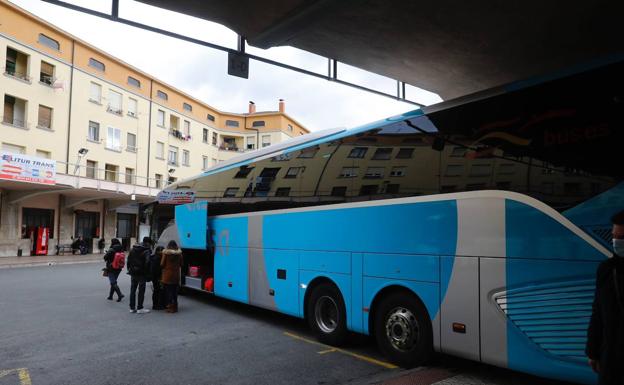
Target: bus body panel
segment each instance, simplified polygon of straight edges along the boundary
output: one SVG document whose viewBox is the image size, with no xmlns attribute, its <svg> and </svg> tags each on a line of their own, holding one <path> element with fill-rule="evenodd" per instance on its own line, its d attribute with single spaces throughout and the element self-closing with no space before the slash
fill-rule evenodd
<svg viewBox="0 0 624 385">
<path fill-rule="evenodd" d="M 269 286 L 263 294 L 267 298 L 272 298 L 274 308 L 270 309 L 275 310 L 291 315 L 300 317 L 300 306 L 298 293 L 299 279 L 299 252 L 295 250 L 264 249 L 265 271 L 268 281 Z M 269 308 L 262 303 L 252 300 L 257 295 L 254 293 L 255 287 L 250 287 L 250 302 L 255 305 Z"/>
</svg>

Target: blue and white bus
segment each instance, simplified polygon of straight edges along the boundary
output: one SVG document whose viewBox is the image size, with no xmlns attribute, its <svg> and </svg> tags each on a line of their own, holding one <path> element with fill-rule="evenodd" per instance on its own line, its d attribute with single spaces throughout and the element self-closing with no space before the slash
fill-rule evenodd
<svg viewBox="0 0 624 385">
<path fill-rule="evenodd" d="M 610 216 L 624 207 L 623 163 L 624 135 L 624 64 L 619 62 L 580 73 L 506 87 L 410 112 L 351 130 L 338 129 L 319 132 L 247 154 L 218 165 L 196 177 L 172 184 L 168 190 L 191 189 L 197 202 L 175 208 L 175 224 L 163 232 L 162 240 L 179 239 L 185 253 L 185 274 L 191 266 L 197 274 L 183 277 L 183 286 L 211 291 L 214 295 L 307 319 L 320 341 L 338 345 L 350 331 L 374 336 L 382 352 L 392 361 L 405 366 L 421 365 L 436 351 L 550 378 L 590 384 L 597 380 L 587 364 L 584 348 L 594 291 L 596 265 L 610 256 Z"/>
</svg>

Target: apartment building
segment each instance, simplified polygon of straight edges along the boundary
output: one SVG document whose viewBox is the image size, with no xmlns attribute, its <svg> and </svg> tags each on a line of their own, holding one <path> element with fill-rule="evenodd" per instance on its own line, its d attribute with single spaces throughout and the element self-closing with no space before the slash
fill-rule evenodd
<svg viewBox="0 0 624 385">
<path fill-rule="evenodd" d="M 284 100 L 276 101 L 276 111 L 257 111 L 252 101 L 242 113 L 221 111 L 100 50 L 4 0 L 0 0 L 0 63 L 4 64 L 0 78 L 0 93 L 3 103 L 0 119 L 0 151 L 7 167 L 0 174 L 0 256 L 32 253 L 36 228 L 45 226 L 50 232 L 49 254 L 58 246 L 70 243 L 73 237 L 83 236 L 93 250 L 99 239 L 122 238 L 127 245 L 138 237 L 140 204 L 153 201 L 158 191 L 168 183 L 197 174 L 215 164 L 244 152 L 267 146 L 309 132 L 306 128 L 286 113 Z M 36 164 L 47 160 L 56 166 L 45 184 L 33 184 L 9 171 L 15 171 L 6 159 L 18 159 Z M 32 175 L 42 172 L 37 167 Z"/>
</svg>

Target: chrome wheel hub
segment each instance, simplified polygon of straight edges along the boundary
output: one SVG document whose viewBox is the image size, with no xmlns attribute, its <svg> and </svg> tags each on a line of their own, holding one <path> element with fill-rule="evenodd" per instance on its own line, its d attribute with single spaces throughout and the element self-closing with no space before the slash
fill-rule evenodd
<svg viewBox="0 0 624 385">
<path fill-rule="evenodd" d="M 321 296 L 317 301 L 315 305 L 315 317 L 316 323 L 320 330 L 325 333 L 331 333 L 336 330 L 338 323 L 338 307 L 334 299 L 328 296 Z"/>
<path fill-rule="evenodd" d="M 411 311 L 402 307 L 397 307 L 389 312 L 385 326 L 387 339 L 394 348 L 400 351 L 407 351 L 411 350 L 418 340 L 419 336 L 419 329 L 417 320 Z"/>
</svg>

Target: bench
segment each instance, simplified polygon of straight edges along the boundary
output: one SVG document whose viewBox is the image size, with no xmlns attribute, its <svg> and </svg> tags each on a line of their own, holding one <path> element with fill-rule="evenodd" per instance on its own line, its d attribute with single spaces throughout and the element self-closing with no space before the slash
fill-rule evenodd
<svg viewBox="0 0 624 385">
<path fill-rule="evenodd" d="M 56 246 L 56 255 L 61 255 L 61 254 L 66 252 L 73 253 L 72 245 L 70 244 L 60 244 Z"/>
</svg>

